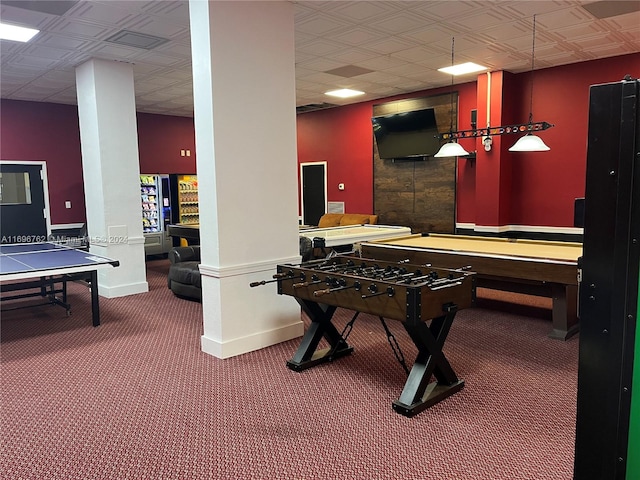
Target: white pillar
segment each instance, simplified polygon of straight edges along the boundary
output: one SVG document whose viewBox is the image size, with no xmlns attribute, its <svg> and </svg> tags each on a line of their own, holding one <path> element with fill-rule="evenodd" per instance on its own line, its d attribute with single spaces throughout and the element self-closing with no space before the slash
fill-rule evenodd
<svg viewBox="0 0 640 480">
<path fill-rule="evenodd" d="M 288 2 L 211 2 L 190 0 L 191 39 L 194 86 L 195 122 L 200 217 L 201 261 L 204 325 L 202 350 L 222 359 L 261 348 L 300 336 L 303 332 L 299 306 L 292 297 L 278 295 L 276 283 L 251 289 L 248 283 L 271 278 L 278 263 L 299 262 L 296 139 L 295 121 L 294 22 L 293 4 Z"/>
<path fill-rule="evenodd" d="M 77 95 L 88 233 L 91 251 L 120 261 L 119 268 L 99 270 L 99 293 L 106 297 L 124 296 L 148 291 L 145 263 L 144 242 L 141 218 L 138 145 L 133 73 L 132 64 L 93 59 L 76 68 Z"/>
</svg>

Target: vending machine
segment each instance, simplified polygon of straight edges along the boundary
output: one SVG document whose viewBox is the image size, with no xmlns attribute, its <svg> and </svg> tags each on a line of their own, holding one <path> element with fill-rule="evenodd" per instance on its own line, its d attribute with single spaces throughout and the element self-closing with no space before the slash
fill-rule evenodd
<svg viewBox="0 0 640 480">
<path fill-rule="evenodd" d="M 171 192 L 174 208 L 172 212 L 172 223 L 186 225 L 199 225 L 198 181 L 197 180 L 197 175 L 193 174 L 170 174 Z"/>
<path fill-rule="evenodd" d="M 171 220 L 171 212 L 172 208 L 170 190 L 169 175 L 153 174 L 144 174 L 140 176 L 140 182 L 142 217 L 143 233 L 145 240 L 145 255 L 157 255 L 167 253 L 172 245 L 171 239 L 168 235 L 167 228 Z"/>
</svg>

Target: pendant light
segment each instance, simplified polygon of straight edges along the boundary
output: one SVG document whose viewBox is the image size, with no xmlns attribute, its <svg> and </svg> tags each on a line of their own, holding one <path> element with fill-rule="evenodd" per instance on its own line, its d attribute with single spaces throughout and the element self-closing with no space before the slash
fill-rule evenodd
<svg viewBox="0 0 640 480">
<path fill-rule="evenodd" d="M 434 156 L 435 158 L 448 157 L 452 157 L 470 155 L 467 151 L 451 137 L 453 139 L 449 142 L 444 144 Z M 454 113 L 453 104 L 453 90 L 451 92 L 451 100 L 450 104 L 451 108 L 450 113 L 450 131 L 449 129 L 450 136 L 453 132 L 453 117 Z M 451 64 L 454 65 L 454 37 L 452 37 L 452 43 Z M 453 89 L 454 77 L 452 74 L 451 79 L 451 88 Z"/>
<path fill-rule="evenodd" d="M 509 150 L 513 152 L 523 152 L 546 151 L 551 149 L 544 143 L 540 137 L 531 133 L 534 129 L 533 124 L 532 106 L 533 102 L 533 86 L 535 50 L 536 14 L 533 17 L 533 34 L 532 49 L 530 99 L 530 111 L 527 126 L 523 128 L 524 131 L 528 131 L 528 133 L 519 139 Z"/>
</svg>

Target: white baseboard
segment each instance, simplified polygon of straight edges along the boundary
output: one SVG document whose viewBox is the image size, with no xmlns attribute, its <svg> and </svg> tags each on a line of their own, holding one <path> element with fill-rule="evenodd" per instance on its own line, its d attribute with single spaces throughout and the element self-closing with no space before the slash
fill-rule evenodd
<svg viewBox="0 0 640 480">
<path fill-rule="evenodd" d="M 232 357 L 267 347 L 296 338 L 301 337 L 304 332 L 304 323 L 300 320 L 287 325 L 274 329 L 253 333 L 253 334 L 223 342 L 204 336 L 201 337 L 201 345 L 202 351 L 215 357 L 223 359 Z"/>
<path fill-rule="evenodd" d="M 108 298 L 114 298 L 148 292 L 149 290 L 148 281 L 136 283 L 123 285 L 109 286 L 99 284 L 98 289 L 99 295 Z"/>
<path fill-rule="evenodd" d="M 485 226 L 472 223 L 461 223 L 456 223 L 456 229 L 472 230 L 476 232 L 489 233 L 520 232 L 544 234 L 554 234 L 577 235 L 583 234 L 583 228 L 579 227 L 562 227 L 542 226 L 520 225 Z"/>
</svg>

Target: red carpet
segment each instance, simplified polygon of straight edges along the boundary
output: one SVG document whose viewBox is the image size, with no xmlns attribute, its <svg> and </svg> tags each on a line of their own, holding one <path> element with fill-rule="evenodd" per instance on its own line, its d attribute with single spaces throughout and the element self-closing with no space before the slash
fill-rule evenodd
<svg viewBox="0 0 640 480">
<path fill-rule="evenodd" d="M 572 478 L 578 339 L 562 342 L 546 338 L 551 326 L 545 306 L 520 306 L 490 298 L 480 302 L 481 307 L 459 311 L 444 350 L 465 386 L 463 390 L 410 420 L 394 412 L 390 403 L 400 395 L 406 376 L 393 355 L 377 318 L 361 314 L 349 339 L 356 351 L 351 356 L 297 374 L 284 366 L 298 345 L 299 339 L 223 361 L 200 352 L 202 305 L 174 297 L 166 286 L 167 261 L 148 261 L 149 293 L 115 299 L 101 299 L 102 326 L 91 327 L 89 294 L 82 285 L 70 285 L 73 314 L 68 318 L 62 308 L 49 306 L 3 312 L 1 330 L 1 436 L 0 475 L 1 479 L 284 479 L 288 480 L 385 479 L 535 480 Z M 410 364 L 416 349 L 398 322 L 388 321 Z M 338 328 L 351 318 L 352 311 L 338 310 Z"/>
</svg>

